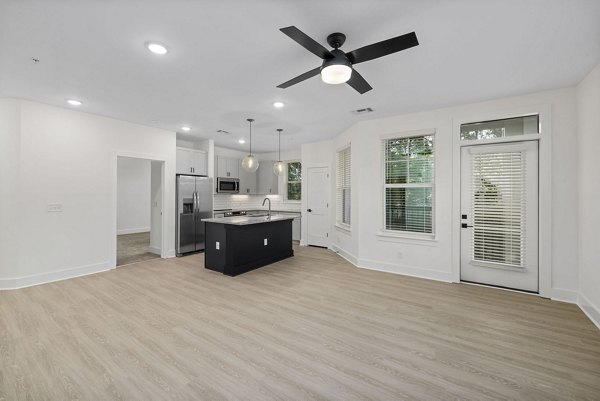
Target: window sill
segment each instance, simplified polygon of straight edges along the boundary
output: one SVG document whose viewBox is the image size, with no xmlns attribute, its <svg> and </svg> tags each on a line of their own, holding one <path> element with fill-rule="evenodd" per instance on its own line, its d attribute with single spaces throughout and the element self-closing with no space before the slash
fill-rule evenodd
<svg viewBox="0 0 600 401">
<path fill-rule="evenodd" d="M 337 223 L 335 224 L 335 228 L 339 230 L 347 233 L 351 233 L 351 226 Z"/>
<path fill-rule="evenodd" d="M 378 241 L 391 242 L 402 242 L 410 244 L 425 245 L 431 246 L 429 245 L 435 244 L 439 242 L 434 234 L 413 235 L 404 233 L 392 232 L 383 230 L 376 233 Z"/>
</svg>

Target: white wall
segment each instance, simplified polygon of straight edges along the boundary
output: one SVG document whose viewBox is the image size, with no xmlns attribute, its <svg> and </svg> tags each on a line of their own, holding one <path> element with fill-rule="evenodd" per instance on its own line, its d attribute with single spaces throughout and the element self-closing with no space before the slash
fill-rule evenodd
<svg viewBox="0 0 600 401">
<path fill-rule="evenodd" d="M 118 235 L 125 234 L 138 233 L 150 231 L 151 225 L 151 160 L 126 157 L 119 157 L 117 165 L 117 231 Z"/>
<path fill-rule="evenodd" d="M 150 192 L 151 202 L 151 230 L 149 251 L 156 254 L 160 255 L 162 250 L 162 221 L 163 207 L 162 192 L 163 188 L 162 177 L 163 162 L 155 161 L 151 161 L 151 188 Z"/>
<path fill-rule="evenodd" d="M 552 142 L 551 171 L 541 172 L 540 180 L 551 183 L 552 188 L 551 270 L 551 287 L 546 296 L 573 301 L 577 298 L 578 281 L 577 258 L 578 251 L 577 234 L 577 182 L 575 178 L 578 172 L 576 131 L 577 123 L 575 89 L 569 88 L 534 94 L 361 122 L 356 124 L 333 140 L 302 146 L 303 168 L 315 163 L 328 163 L 332 166 L 332 177 L 335 177 L 335 151 L 350 143 L 352 148 L 352 228 L 350 233 L 334 228 L 335 202 L 332 211 L 332 247 L 354 263 L 362 267 L 448 281 L 453 281 L 452 260 L 458 249 L 454 249 L 452 233 L 453 187 L 460 181 L 452 174 L 456 150 L 453 141 L 454 121 L 465 116 L 476 117 L 504 110 L 509 116 L 512 110 L 537 107 L 551 109 Z M 435 241 L 390 238 L 377 235 L 382 227 L 382 161 L 380 135 L 426 129 L 435 128 L 436 169 L 435 198 Z M 332 181 L 332 195 L 336 185 Z"/>
<path fill-rule="evenodd" d="M 19 168 L 21 115 L 19 102 L 11 99 L 0 99 L 0 289 L 2 278 L 12 278 L 18 276 L 19 223 Z"/>
<path fill-rule="evenodd" d="M 8 142 L 21 141 L 17 160 L 19 189 L 2 196 L 3 202 L 19 205 L 14 212 L 19 214 L 16 264 L 6 276 L 0 278 L 0 288 L 12 288 L 86 274 L 113 268 L 116 263 L 116 230 L 117 200 L 116 191 L 117 155 L 165 159 L 165 222 L 163 243 L 168 245 L 166 255 L 174 255 L 175 159 L 176 138 L 174 133 L 67 109 L 20 100 L 7 100 L 0 103 L 1 113 L 15 114 L 14 108 L 20 109 L 20 131 L 11 131 Z M 63 211 L 59 213 L 49 213 L 46 206 L 51 203 L 61 204 Z M 9 175 L 14 178 L 16 171 L 13 166 Z"/>
<path fill-rule="evenodd" d="M 600 225 L 600 210 L 598 204 L 600 197 L 600 163 L 599 159 L 600 151 L 600 65 L 598 65 L 577 87 L 579 158 L 579 236 L 580 299 L 579 303 L 582 308 L 595 322 L 600 328 L 600 258 L 598 232 Z"/>
</svg>

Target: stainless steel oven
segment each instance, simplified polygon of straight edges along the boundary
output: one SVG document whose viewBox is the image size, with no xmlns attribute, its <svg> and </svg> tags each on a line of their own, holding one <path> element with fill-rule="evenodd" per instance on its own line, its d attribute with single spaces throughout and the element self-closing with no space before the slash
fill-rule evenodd
<svg viewBox="0 0 600 401">
<path fill-rule="evenodd" d="M 217 188 L 216 188 L 218 193 L 239 193 L 239 179 L 235 178 L 219 177 L 217 179 Z"/>
</svg>

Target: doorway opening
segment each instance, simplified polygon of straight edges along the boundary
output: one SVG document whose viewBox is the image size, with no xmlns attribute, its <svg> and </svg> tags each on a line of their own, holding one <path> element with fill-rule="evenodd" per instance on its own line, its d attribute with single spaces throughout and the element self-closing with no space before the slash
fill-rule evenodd
<svg viewBox="0 0 600 401">
<path fill-rule="evenodd" d="M 162 251 L 162 196 L 163 188 L 162 171 L 164 162 L 140 158 L 117 156 L 117 210 L 116 263 L 117 267 L 139 262 L 160 258 Z"/>
</svg>

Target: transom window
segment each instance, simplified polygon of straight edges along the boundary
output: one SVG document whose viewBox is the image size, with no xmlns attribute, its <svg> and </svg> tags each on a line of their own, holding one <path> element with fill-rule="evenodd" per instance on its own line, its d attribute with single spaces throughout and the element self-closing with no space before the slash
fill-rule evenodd
<svg viewBox="0 0 600 401">
<path fill-rule="evenodd" d="M 421 136 L 392 138 L 383 141 L 385 179 L 383 191 L 384 205 L 384 230 L 403 232 L 433 234 L 433 195 L 434 173 L 434 135 L 423 135 Z"/>
<path fill-rule="evenodd" d="M 463 124 L 461 125 L 460 134 L 461 140 L 481 140 L 533 134 L 537 134 L 540 132 L 539 127 L 539 114 L 526 116 L 479 122 Z"/>
</svg>

